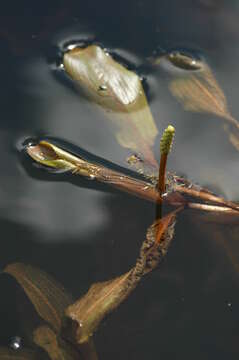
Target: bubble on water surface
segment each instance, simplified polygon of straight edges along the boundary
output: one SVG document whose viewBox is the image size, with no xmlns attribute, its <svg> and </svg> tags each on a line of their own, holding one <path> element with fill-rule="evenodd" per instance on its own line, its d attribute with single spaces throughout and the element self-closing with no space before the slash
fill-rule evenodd
<svg viewBox="0 0 239 360">
<path fill-rule="evenodd" d="M 15 336 L 11 338 L 10 341 L 10 345 L 9 345 L 11 349 L 16 350 L 18 350 L 22 348 L 22 341 L 21 337 L 17 336 Z"/>
</svg>

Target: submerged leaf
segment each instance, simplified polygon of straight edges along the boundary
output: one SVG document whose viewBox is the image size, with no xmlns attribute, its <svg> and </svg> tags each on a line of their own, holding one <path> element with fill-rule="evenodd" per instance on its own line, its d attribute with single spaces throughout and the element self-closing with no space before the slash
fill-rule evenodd
<svg viewBox="0 0 239 360">
<path fill-rule="evenodd" d="M 71 339 L 74 338 L 76 343 L 81 344 L 85 343 L 95 331 L 100 323 L 105 317 L 108 314 L 118 307 L 129 295 L 135 288 L 143 276 L 153 270 L 157 266 L 159 262 L 165 255 L 173 236 L 173 229 L 175 222 L 176 213 L 182 209 L 181 207 L 155 223 L 151 226 L 146 239 L 142 245 L 139 257 L 134 268 L 121 276 L 109 281 L 97 283 L 92 285 L 87 293 L 75 303 L 67 308 L 66 315 L 69 320 L 67 332 L 71 333 Z"/>
<path fill-rule="evenodd" d="M 233 131 L 233 132 L 231 131 L 229 126 L 227 125 L 229 124 L 225 124 L 224 126 L 224 130 L 228 135 L 228 137 L 230 142 L 234 147 L 238 152 L 239 150 L 239 132 L 237 131 Z"/>
<path fill-rule="evenodd" d="M 105 110 L 107 115 L 114 123 L 116 127 L 116 137 L 121 146 L 125 147 L 142 154 L 145 160 L 157 168 L 157 163 L 151 150 L 158 132 L 147 101 L 139 76 L 126 68 L 114 60 L 111 56 L 98 46 L 92 45 L 85 48 L 76 48 L 64 54 L 64 66 L 66 71 L 73 79 L 77 81 L 90 99 L 101 106 Z"/>
<path fill-rule="evenodd" d="M 4 271 L 14 277 L 21 286 L 34 306 L 39 316 L 52 326 L 55 331 L 59 332 L 61 328 L 61 324 L 65 309 L 73 302 L 72 297 L 66 293 L 65 289 L 50 276 L 41 270 L 38 269 L 31 266 L 20 263 L 15 263 L 7 266 Z"/>
<path fill-rule="evenodd" d="M 35 352 L 30 350 L 23 350 L 21 349 L 16 351 L 8 348 L 2 347 L 0 347 L 0 359 L 3 360 L 40 360 L 40 356 Z"/>
<path fill-rule="evenodd" d="M 231 123 L 239 130 L 239 124 L 237 120 L 233 118 L 228 109 L 227 104 L 226 98 L 223 92 L 209 67 L 205 64 L 201 71 L 186 76 L 182 78 L 178 78 L 174 80 L 172 80 L 169 87 L 172 93 L 183 105 L 186 110 L 197 112 L 205 112 L 212 113 L 227 120 Z"/>
<path fill-rule="evenodd" d="M 42 348 L 43 349 L 47 352 L 51 360 L 74 360 L 79 359 L 79 354 L 67 343 L 58 337 L 55 333 L 50 327 L 46 326 L 39 326 L 34 332 L 33 337 L 35 344 Z"/>
</svg>

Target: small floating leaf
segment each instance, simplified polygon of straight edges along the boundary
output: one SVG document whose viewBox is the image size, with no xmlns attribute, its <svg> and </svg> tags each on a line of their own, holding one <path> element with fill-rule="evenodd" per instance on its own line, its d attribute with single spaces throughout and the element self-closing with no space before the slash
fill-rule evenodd
<svg viewBox="0 0 239 360">
<path fill-rule="evenodd" d="M 147 101 L 139 76 L 133 72 L 128 70 L 123 66 L 114 60 L 111 56 L 98 46 L 92 45 L 85 48 L 76 48 L 64 54 L 64 66 L 66 71 L 83 89 L 88 97 L 94 102 L 98 104 L 106 111 L 106 115 L 113 121 L 116 127 L 116 137 L 121 146 L 143 154 L 144 159 L 157 168 L 157 163 L 151 150 L 158 132 Z"/>
<path fill-rule="evenodd" d="M 178 51 L 173 51 L 167 55 L 168 60 L 170 61 L 176 66 L 183 69 L 188 70 L 200 70 L 202 66 L 200 61 L 194 58 L 188 54 Z"/>
<path fill-rule="evenodd" d="M 92 285 L 87 293 L 75 303 L 67 308 L 66 315 L 70 320 L 70 328 L 71 338 L 75 338 L 75 341 L 79 344 L 85 343 L 95 331 L 104 317 L 118 307 L 129 295 L 135 288 L 143 276 L 153 270 L 157 266 L 159 262 L 165 255 L 173 236 L 173 229 L 175 222 L 176 213 L 181 209 L 177 209 L 151 226 L 148 232 L 147 237 L 142 245 L 139 257 L 134 268 L 121 276 L 109 281 L 97 283 Z"/>
<path fill-rule="evenodd" d="M 65 289 L 50 276 L 41 270 L 38 269 L 31 266 L 20 263 L 15 263 L 7 266 L 4 271 L 14 277 L 21 286 L 34 306 L 39 316 L 52 326 L 55 331 L 59 332 L 61 328 L 61 324 L 65 309 L 73 302 L 72 297 L 66 293 Z"/>
<path fill-rule="evenodd" d="M 79 354 L 67 343 L 58 337 L 53 330 L 49 327 L 45 325 L 39 327 L 35 330 L 33 335 L 33 339 L 36 345 L 37 345 L 43 349 L 47 352 L 51 360 L 74 360 L 79 359 Z"/>
</svg>

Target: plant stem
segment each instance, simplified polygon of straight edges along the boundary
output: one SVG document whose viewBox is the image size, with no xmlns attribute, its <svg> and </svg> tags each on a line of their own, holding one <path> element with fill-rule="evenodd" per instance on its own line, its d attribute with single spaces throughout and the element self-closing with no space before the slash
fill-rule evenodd
<svg viewBox="0 0 239 360">
<path fill-rule="evenodd" d="M 163 154 L 165 153 L 161 154 L 160 160 L 159 175 L 157 187 L 160 195 L 162 195 L 165 191 L 165 184 L 166 172 L 167 158 L 167 154 Z"/>
<path fill-rule="evenodd" d="M 175 185 L 174 188 L 174 190 L 180 193 L 194 197 L 204 201 L 208 201 L 214 203 L 221 204 L 219 205 L 225 206 L 232 209 L 236 211 L 239 211 L 239 205 L 234 203 L 230 201 L 228 201 L 222 198 L 205 191 L 201 190 L 197 190 L 192 188 L 187 188 L 180 186 Z"/>
</svg>

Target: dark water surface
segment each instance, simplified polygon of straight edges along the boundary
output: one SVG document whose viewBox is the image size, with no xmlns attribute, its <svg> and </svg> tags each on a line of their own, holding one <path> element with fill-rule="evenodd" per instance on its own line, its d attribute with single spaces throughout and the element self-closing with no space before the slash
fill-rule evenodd
<svg viewBox="0 0 239 360">
<path fill-rule="evenodd" d="M 167 82 L 174 70 L 161 68 L 157 70 L 145 65 L 147 57 L 174 49 L 190 49 L 203 55 L 228 98 L 228 105 L 235 118 L 239 118 L 238 86 L 239 78 L 239 27 L 239 5 L 237 1 L 192 0 L 90 1 L 67 1 L 36 4 L 20 2 L 3 9 L 0 16 L 1 91 L 0 102 L 0 223 L 1 235 L 0 268 L 15 260 L 36 266 L 53 275 L 76 297 L 81 296 L 93 282 L 112 278 L 128 270 L 134 263 L 147 228 L 154 221 L 155 205 L 79 177 L 71 181 L 66 175 L 49 174 L 33 165 L 21 151 L 24 140 L 31 138 L 49 136 L 66 141 L 119 166 L 126 166 L 125 159 L 129 153 L 117 143 L 103 114 L 73 90 L 71 83 L 59 68 L 60 54 L 67 44 L 97 42 L 127 63 L 145 79 L 145 89 L 160 134 L 170 122 L 176 127 L 176 141 L 169 163 L 169 168 L 231 200 L 239 200 L 239 154 L 229 141 L 223 129 L 223 120 L 213 115 L 185 112 L 180 104 L 170 95 Z M 239 359 L 239 294 L 238 271 L 239 252 L 238 225 L 209 224 L 207 217 L 188 211 L 179 216 L 175 239 L 165 262 L 143 282 L 130 298 L 111 316 L 103 323 L 95 337 L 100 359 Z M 8 345 L 12 336 L 24 334 L 24 321 L 18 317 L 15 282 L 3 276 L 0 281 L 1 290 L 0 305 L 0 345 Z M 157 138 L 154 151 L 158 154 L 159 142 Z"/>
</svg>

